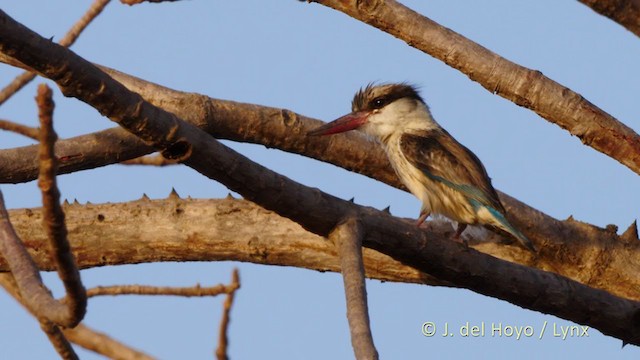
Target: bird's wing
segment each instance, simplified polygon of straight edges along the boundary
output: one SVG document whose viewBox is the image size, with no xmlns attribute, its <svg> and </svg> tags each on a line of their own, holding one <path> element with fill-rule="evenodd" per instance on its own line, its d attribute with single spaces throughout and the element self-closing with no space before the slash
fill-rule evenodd
<svg viewBox="0 0 640 360">
<path fill-rule="evenodd" d="M 471 200 L 474 200 L 485 206 L 489 206 L 498 211 L 504 213 L 504 209 L 498 198 L 497 194 L 484 167 L 476 155 L 458 142 L 443 129 L 433 131 L 426 131 L 418 133 L 406 133 L 402 135 L 400 142 L 401 149 L 408 161 L 421 170 L 428 177 L 462 193 Z"/>
</svg>

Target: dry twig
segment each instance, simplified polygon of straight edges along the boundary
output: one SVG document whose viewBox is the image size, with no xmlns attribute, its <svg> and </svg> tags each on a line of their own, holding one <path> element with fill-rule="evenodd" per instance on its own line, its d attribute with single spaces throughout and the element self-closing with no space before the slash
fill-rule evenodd
<svg viewBox="0 0 640 360">
<path fill-rule="evenodd" d="M 70 341 L 86 349 L 108 357 L 113 359 L 142 360 L 153 360 L 153 358 L 141 352 L 119 342 L 102 333 L 100 333 L 81 324 L 74 328 L 62 329 L 51 323 L 45 320 L 41 325 L 42 329 L 47 335 L 54 346 L 63 359 L 77 359 L 77 356 L 68 341 Z M 0 274 L 0 285 L 24 307 L 28 309 L 18 289 L 14 279 L 8 274 Z"/>
<path fill-rule="evenodd" d="M 130 5 L 135 5 L 140 4 L 144 2 L 153 3 L 171 2 L 180 1 L 178 0 L 120 0 L 122 4 Z"/>
<path fill-rule="evenodd" d="M 234 298 L 235 291 L 240 288 L 240 282 L 238 269 L 234 269 L 232 275 L 232 283 L 229 285 L 233 290 L 229 292 L 224 302 L 222 318 L 220 324 L 218 346 L 215 352 L 216 358 L 219 360 L 227 360 L 228 358 L 227 350 L 228 346 L 228 328 L 230 320 L 230 313 Z"/>
<path fill-rule="evenodd" d="M 39 110 L 40 126 L 40 174 L 37 185 L 41 188 L 43 203 L 43 221 L 49 240 L 53 258 L 59 275 L 64 285 L 67 294 L 66 303 L 60 303 L 59 310 L 60 314 L 66 318 L 64 322 L 58 324 L 73 327 L 81 321 L 85 314 L 87 301 L 85 289 L 81 281 L 79 272 L 67 238 L 67 229 L 65 223 L 65 216 L 60 204 L 60 195 L 56 182 L 57 165 L 54 151 L 54 147 L 57 137 L 53 129 L 52 113 L 54 105 L 51 90 L 46 84 L 41 84 L 38 88 L 37 102 Z M 64 312 L 61 307 L 68 308 Z M 52 321 L 54 319 L 47 316 Z"/>
<path fill-rule="evenodd" d="M 104 296 L 131 295 L 168 295 L 186 297 L 197 297 L 214 296 L 222 294 L 229 294 L 236 290 L 235 285 L 220 285 L 209 287 L 202 287 L 198 285 L 191 287 L 166 287 L 137 285 L 118 285 L 114 286 L 101 286 L 89 289 L 87 292 L 87 297 Z"/>
<path fill-rule="evenodd" d="M 94 330 L 81 324 L 74 328 L 63 330 L 64 334 L 68 340 L 86 349 L 102 355 L 111 359 L 134 360 L 153 360 L 154 358 L 138 350 L 124 344 L 103 333 Z"/>
<path fill-rule="evenodd" d="M 21 124 L 6 120 L 0 119 L 0 129 L 14 132 L 32 139 L 38 140 L 38 129 Z"/>
</svg>

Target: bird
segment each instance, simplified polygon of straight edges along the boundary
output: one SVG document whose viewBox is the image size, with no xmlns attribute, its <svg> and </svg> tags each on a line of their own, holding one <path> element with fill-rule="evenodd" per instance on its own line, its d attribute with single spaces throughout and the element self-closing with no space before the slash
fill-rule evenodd
<svg viewBox="0 0 640 360">
<path fill-rule="evenodd" d="M 510 235 L 520 246 L 535 253 L 536 249 L 529 239 L 506 219 L 506 211 L 495 190 L 484 166 L 476 155 L 447 132 L 433 117 L 428 106 L 419 93 L 416 86 L 406 83 L 388 83 L 380 84 L 370 83 L 355 94 L 352 103 L 352 112 L 308 132 L 309 136 L 331 135 L 352 130 L 357 130 L 378 141 L 384 149 L 392 166 L 401 182 L 422 202 L 420 215 L 416 223 L 419 227 L 430 215 L 442 215 L 458 223 L 453 239 L 458 240 L 468 225 L 482 225 L 502 235 Z"/>
</svg>

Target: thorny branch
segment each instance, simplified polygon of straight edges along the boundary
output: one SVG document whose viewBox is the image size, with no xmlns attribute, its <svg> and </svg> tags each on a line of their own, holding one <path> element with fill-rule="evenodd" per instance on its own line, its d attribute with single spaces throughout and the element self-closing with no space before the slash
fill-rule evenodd
<svg viewBox="0 0 640 360">
<path fill-rule="evenodd" d="M 384 213 L 356 205 L 304 186 L 255 163 L 221 144 L 199 129 L 148 103 L 81 58 L 65 49 L 49 42 L 0 12 L 0 29 L 4 32 L 0 42 L 0 51 L 31 67 L 46 77 L 57 80 L 65 95 L 75 97 L 89 104 L 157 149 L 163 151 L 163 155 L 179 160 L 207 177 L 217 180 L 246 198 L 297 222 L 310 231 L 326 236 L 339 220 L 350 214 L 357 214 L 368 232 L 364 245 L 390 255 L 396 259 L 442 279 L 486 295 L 505 300 L 521 306 L 551 314 L 599 329 L 605 334 L 617 337 L 628 343 L 640 344 L 640 326 L 636 320 L 640 311 L 640 304 L 622 299 L 556 275 L 500 260 L 427 232 Z"/>
<path fill-rule="evenodd" d="M 305 268 L 320 271 L 340 271 L 339 261 L 334 247 L 322 237 L 306 231 L 296 223 L 245 200 L 229 198 L 225 199 L 182 199 L 171 195 L 165 200 L 149 200 L 146 196 L 139 200 L 126 203 L 92 204 L 82 205 L 76 202 L 65 206 L 66 221 L 79 265 L 82 269 L 110 265 L 175 261 L 223 261 L 228 260 Z M 397 261 L 383 254 L 365 247 L 364 254 L 367 277 L 378 280 L 438 285 L 448 285 Z M 40 228 L 33 228 L 32 223 L 40 221 L 40 209 L 9 210 L 11 221 L 17 233 L 28 245 L 30 250 L 46 246 L 46 237 Z M 39 251 L 30 251 L 40 270 L 55 270 L 49 257 Z M 0 257 L 0 271 L 7 271 L 7 266 Z M 449 223 L 441 222 L 440 227 L 452 229 Z M 172 224 L 160 232 L 156 231 L 163 224 Z M 183 246 L 187 238 L 190 246 Z M 635 295 L 640 300 L 640 292 Z"/>
</svg>

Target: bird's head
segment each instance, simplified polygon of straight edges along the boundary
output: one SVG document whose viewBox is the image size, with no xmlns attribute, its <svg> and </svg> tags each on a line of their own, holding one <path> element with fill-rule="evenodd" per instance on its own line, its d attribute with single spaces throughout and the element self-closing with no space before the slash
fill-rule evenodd
<svg viewBox="0 0 640 360">
<path fill-rule="evenodd" d="M 395 133 L 400 133 L 410 130 L 428 130 L 438 126 L 432 118 L 428 108 L 415 87 L 404 83 L 398 84 L 386 84 L 378 85 L 370 84 L 356 93 L 352 102 L 352 112 L 309 132 L 309 135 L 330 135 L 356 129 L 383 141 Z"/>
</svg>

